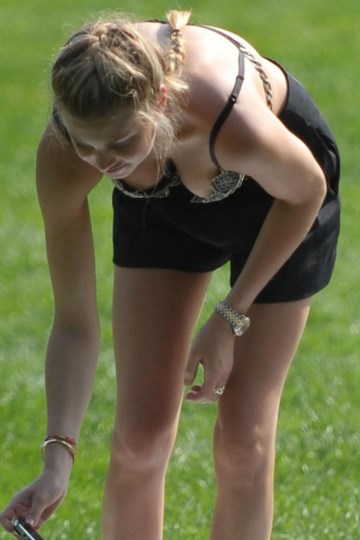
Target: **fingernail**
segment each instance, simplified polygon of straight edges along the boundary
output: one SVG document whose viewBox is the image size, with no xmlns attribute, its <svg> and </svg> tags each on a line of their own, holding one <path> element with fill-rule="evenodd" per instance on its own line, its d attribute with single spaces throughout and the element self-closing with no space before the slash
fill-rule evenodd
<svg viewBox="0 0 360 540">
<path fill-rule="evenodd" d="M 31 526 L 32 527 L 34 527 L 35 523 L 35 522 L 34 518 L 30 517 L 27 517 L 25 520 L 27 524 Z"/>
</svg>

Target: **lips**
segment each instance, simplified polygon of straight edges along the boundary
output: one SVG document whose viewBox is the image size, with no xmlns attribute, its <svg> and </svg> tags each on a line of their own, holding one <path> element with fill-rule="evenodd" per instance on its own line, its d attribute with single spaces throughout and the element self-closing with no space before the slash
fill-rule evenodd
<svg viewBox="0 0 360 540">
<path fill-rule="evenodd" d="M 102 172 L 105 174 L 113 173 L 118 171 L 122 169 L 123 167 L 123 165 L 119 166 L 118 164 L 105 170 Z"/>
<path fill-rule="evenodd" d="M 102 171 L 103 173 L 104 174 L 112 178 L 118 178 L 123 174 L 127 167 L 127 164 L 123 164 L 121 165 L 117 165 L 109 168 L 104 171 Z"/>
</svg>

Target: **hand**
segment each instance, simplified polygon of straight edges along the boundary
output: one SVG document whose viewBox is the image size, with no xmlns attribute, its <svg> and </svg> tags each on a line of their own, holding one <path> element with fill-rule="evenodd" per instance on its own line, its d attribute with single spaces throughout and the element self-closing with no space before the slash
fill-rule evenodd
<svg viewBox="0 0 360 540">
<path fill-rule="evenodd" d="M 185 375 L 185 384 L 190 385 L 192 384 L 196 376 L 199 364 L 202 364 L 204 369 L 204 382 L 202 386 L 195 385 L 191 387 L 190 391 L 186 396 L 187 400 L 199 402 L 203 403 L 211 401 L 215 401 L 218 397 L 214 391 L 216 387 L 220 387 L 225 386 L 233 366 L 234 340 L 235 338 L 231 328 L 220 316 L 214 313 L 199 332 L 193 344 L 189 357 Z"/>
<path fill-rule="evenodd" d="M 37 529 L 47 520 L 60 504 L 66 495 L 68 482 L 64 480 L 62 476 L 57 475 L 51 471 L 44 471 L 35 481 L 18 493 L 17 493 L 9 504 L 0 514 L 0 523 L 8 532 L 13 533 L 13 527 L 11 522 L 14 517 L 22 517 L 28 524 Z"/>
</svg>

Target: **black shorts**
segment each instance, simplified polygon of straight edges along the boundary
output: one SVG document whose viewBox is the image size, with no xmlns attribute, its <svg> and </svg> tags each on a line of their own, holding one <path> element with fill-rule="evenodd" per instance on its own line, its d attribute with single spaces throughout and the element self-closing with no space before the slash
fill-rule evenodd
<svg viewBox="0 0 360 540">
<path fill-rule="evenodd" d="M 171 187 L 168 197 L 144 199 L 132 198 L 115 188 L 113 192 L 114 223 L 113 227 L 114 259 L 115 265 L 134 268 L 164 268 L 192 272 L 207 272 L 215 270 L 230 261 L 230 285 L 234 283 L 242 270 L 274 199 L 251 178 L 247 176 L 240 188 L 227 198 L 211 203 L 191 203 L 193 194 L 182 184 Z M 311 97 L 298 81 L 286 73 L 288 80 L 288 97 L 285 107 L 279 117 L 286 127 L 307 145 L 325 173 L 328 185 L 326 198 L 311 229 L 299 247 L 257 297 L 256 302 L 281 302 L 298 300 L 312 295 L 327 285 L 333 272 L 340 221 L 340 206 L 338 192 L 340 168 L 339 154 L 334 137 Z M 156 189 L 161 189 L 171 182 L 171 177 L 165 176 Z"/>
</svg>

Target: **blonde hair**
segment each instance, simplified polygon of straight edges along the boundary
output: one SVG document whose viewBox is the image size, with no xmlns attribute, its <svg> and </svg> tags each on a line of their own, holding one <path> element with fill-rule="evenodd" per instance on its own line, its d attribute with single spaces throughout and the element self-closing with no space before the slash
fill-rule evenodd
<svg viewBox="0 0 360 540">
<path fill-rule="evenodd" d="M 192 13 L 174 10 L 167 13 L 167 20 L 171 28 L 171 33 L 169 47 L 165 52 L 143 36 L 134 23 L 127 18 L 118 16 L 99 19 L 95 22 L 88 23 L 81 29 L 72 35 L 62 48 L 53 65 L 51 80 L 54 97 L 54 107 L 59 113 L 63 110 L 74 116 L 83 120 L 95 119 L 109 115 L 124 107 L 130 106 L 139 117 L 154 122 L 157 126 L 157 143 L 162 154 L 173 140 L 182 103 L 188 87 L 186 82 L 181 76 L 185 55 L 184 40 L 181 31 L 188 21 Z M 158 102 L 161 83 L 167 86 L 168 103 L 166 116 L 159 109 Z"/>
</svg>

